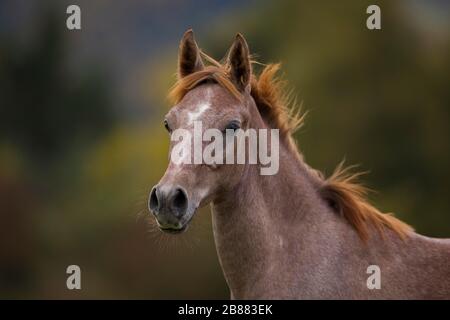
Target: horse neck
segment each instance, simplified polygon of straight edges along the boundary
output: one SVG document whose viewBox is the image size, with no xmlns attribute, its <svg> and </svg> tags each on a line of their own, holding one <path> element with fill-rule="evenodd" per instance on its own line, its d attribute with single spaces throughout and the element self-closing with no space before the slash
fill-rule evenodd
<svg viewBox="0 0 450 320">
<path fill-rule="evenodd" d="M 312 233 L 315 225 L 319 224 L 323 218 L 323 214 L 328 208 L 317 192 L 318 179 L 299 158 L 295 151 L 285 143 L 280 143 L 280 159 L 279 172 L 272 176 L 261 176 L 257 166 L 248 166 L 240 184 L 232 191 L 223 194 L 212 203 L 214 235 L 217 249 L 224 274 L 232 293 L 235 297 L 244 296 L 255 283 L 263 283 L 261 278 L 267 276 L 273 269 L 278 267 L 276 263 L 287 260 L 278 255 L 297 255 L 290 248 L 301 242 L 299 237 L 316 237 Z M 288 259 L 296 259 L 295 256 Z"/>
</svg>

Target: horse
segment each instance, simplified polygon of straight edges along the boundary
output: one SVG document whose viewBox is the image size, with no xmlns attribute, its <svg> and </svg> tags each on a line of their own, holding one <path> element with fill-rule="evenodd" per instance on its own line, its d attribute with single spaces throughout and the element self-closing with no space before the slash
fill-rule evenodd
<svg viewBox="0 0 450 320">
<path fill-rule="evenodd" d="M 207 164 L 175 163 L 171 161 L 158 184 L 150 192 L 148 206 L 162 232 L 176 234 L 185 231 L 199 207 L 211 205 L 213 234 L 220 264 L 232 299 L 450 299 L 450 239 L 437 239 L 419 235 L 409 226 L 392 215 L 381 212 L 367 201 L 367 189 L 358 182 L 360 174 L 341 163 L 328 178 L 306 164 L 293 138 L 293 132 L 303 121 L 302 113 L 293 113 L 282 81 L 278 75 L 279 64 L 267 64 L 258 75 L 254 74 L 252 60 L 247 42 L 241 34 L 237 34 L 223 61 L 218 62 L 199 49 L 192 30 L 187 30 L 179 44 L 178 78 L 169 95 L 174 103 L 163 122 L 170 135 L 178 129 L 193 131 L 193 120 L 202 121 L 203 129 L 214 128 L 226 135 L 225 130 L 276 129 L 279 133 L 279 171 L 273 175 L 260 175 L 260 163 Z M 170 150 L 174 149 L 174 141 L 170 142 Z"/>
</svg>

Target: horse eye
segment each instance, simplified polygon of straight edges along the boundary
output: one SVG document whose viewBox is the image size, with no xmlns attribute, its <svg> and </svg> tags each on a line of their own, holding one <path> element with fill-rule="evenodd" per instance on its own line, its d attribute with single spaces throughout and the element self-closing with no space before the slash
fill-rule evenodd
<svg viewBox="0 0 450 320">
<path fill-rule="evenodd" d="M 227 130 L 231 130 L 235 131 L 239 129 L 240 129 L 240 122 L 235 120 L 236 121 L 230 121 L 232 122 L 228 123 L 225 129 L 225 133 L 226 131 Z"/>
<path fill-rule="evenodd" d="M 165 118 L 164 123 L 164 125 L 166 129 L 170 134 L 171 130 L 169 126 L 168 122 Z"/>
</svg>

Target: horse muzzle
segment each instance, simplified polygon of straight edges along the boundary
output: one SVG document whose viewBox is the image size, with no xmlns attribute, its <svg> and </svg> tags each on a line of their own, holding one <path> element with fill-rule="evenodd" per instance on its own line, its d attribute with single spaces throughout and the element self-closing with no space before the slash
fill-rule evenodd
<svg viewBox="0 0 450 320">
<path fill-rule="evenodd" d="M 155 217 L 159 227 L 163 232 L 172 233 L 180 233 L 186 230 L 189 222 L 193 215 L 193 210 L 189 210 L 189 201 L 187 193 L 184 188 L 180 187 L 165 188 L 160 186 L 154 186 L 150 194 L 148 205 L 150 210 Z"/>
</svg>

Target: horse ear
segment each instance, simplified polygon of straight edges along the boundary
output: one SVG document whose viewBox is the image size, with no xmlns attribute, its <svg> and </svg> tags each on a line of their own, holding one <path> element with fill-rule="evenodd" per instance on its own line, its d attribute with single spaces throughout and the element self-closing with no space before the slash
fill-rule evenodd
<svg viewBox="0 0 450 320">
<path fill-rule="evenodd" d="M 200 70 L 204 67 L 200 54 L 200 51 L 194 38 L 194 34 L 192 29 L 188 29 L 185 33 L 180 43 L 179 49 L 178 70 L 178 77 L 182 78 L 190 74 Z"/>
<path fill-rule="evenodd" d="M 230 69 L 230 75 L 232 80 L 235 84 L 241 91 L 245 91 L 249 92 L 251 87 L 250 82 L 252 72 L 251 67 L 249 49 L 246 41 L 242 35 L 238 33 L 230 49 L 228 57 L 228 62 Z"/>
</svg>

